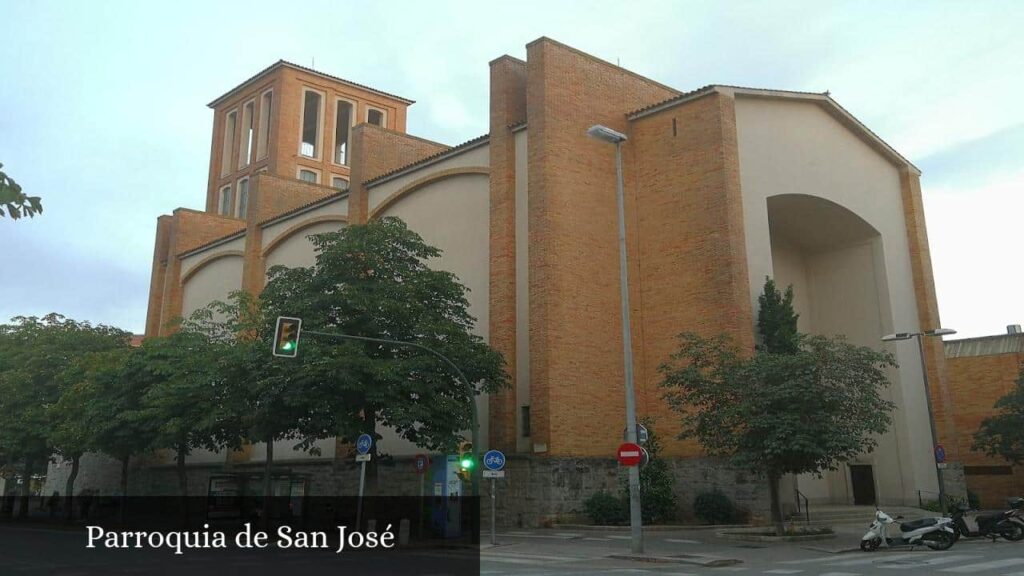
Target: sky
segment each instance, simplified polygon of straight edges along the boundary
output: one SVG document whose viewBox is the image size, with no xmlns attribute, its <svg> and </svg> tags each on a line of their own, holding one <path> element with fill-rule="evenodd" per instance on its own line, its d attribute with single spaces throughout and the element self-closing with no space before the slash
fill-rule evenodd
<svg viewBox="0 0 1024 576">
<path fill-rule="evenodd" d="M 452 145 L 486 133 L 488 122 L 488 62 L 505 53 L 525 60 L 525 44 L 545 35 L 684 91 L 713 83 L 831 93 L 832 97 L 923 171 L 922 184 L 941 321 L 965 337 L 1004 333 L 1007 324 L 1024 323 L 1024 252 L 1021 241 L 1024 187 L 1024 2 L 782 2 L 586 2 L 308 1 L 300 2 L 101 2 L 0 0 L 4 40 L 0 46 L 0 164 L 29 194 L 43 197 L 44 213 L 31 220 L 0 219 L 0 319 L 51 312 L 140 332 L 144 330 L 156 219 L 178 207 L 202 208 L 205 202 L 212 120 L 207 103 L 280 58 L 416 100 L 409 111 L 408 132 Z"/>
</svg>

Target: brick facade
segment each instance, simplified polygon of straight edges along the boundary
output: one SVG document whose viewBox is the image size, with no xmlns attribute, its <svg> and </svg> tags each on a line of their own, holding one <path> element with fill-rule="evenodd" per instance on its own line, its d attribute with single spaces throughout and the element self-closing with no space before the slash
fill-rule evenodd
<svg viewBox="0 0 1024 576">
<path fill-rule="evenodd" d="M 1014 466 L 1000 458 L 990 457 L 972 450 L 973 437 L 984 419 L 995 414 L 994 404 L 1013 389 L 1024 368 L 1024 336 L 1007 335 L 977 339 L 975 341 L 1018 340 L 1017 350 L 998 353 L 988 353 L 982 348 L 971 354 L 958 354 L 957 347 L 964 341 L 947 343 L 947 352 L 952 353 L 946 360 L 953 411 L 953 420 L 958 435 L 946 442 L 947 452 L 953 447 L 959 454 L 964 466 L 967 488 L 980 497 L 982 506 L 988 508 L 1003 508 L 1007 497 L 1024 495 L 1024 466 Z"/>
</svg>

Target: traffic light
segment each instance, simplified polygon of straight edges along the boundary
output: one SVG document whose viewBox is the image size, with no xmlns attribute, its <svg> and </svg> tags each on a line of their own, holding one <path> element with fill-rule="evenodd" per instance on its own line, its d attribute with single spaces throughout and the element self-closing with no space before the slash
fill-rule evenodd
<svg viewBox="0 0 1024 576">
<path fill-rule="evenodd" d="M 475 467 L 475 455 L 473 451 L 473 443 L 468 441 L 464 441 L 459 444 L 459 470 L 457 473 L 458 477 L 464 481 L 470 481 Z"/>
<path fill-rule="evenodd" d="M 272 352 L 274 356 L 287 357 L 296 357 L 302 319 L 296 318 L 282 317 L 278 317 L 273 344 Z"/>
</svg>

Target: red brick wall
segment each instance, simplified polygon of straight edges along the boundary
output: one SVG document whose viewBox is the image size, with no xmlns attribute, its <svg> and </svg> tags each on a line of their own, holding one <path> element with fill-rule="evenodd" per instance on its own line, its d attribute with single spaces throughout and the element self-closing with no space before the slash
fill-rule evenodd
<svg viewBox="0 0 1024 576">
<path fill-rule="evenodd" d="M 368 203 L 367 191 L 363 185 L 366 181 L 449 148 L 445 145 L 368 124 L 360 124 L 352 131 L 352 166 L 349 208 L 349 215 L 352 222 L 365 222 L 367 217 Z"/>
<path fill-rule="evenodd" d="M 697 443 L 671 440 L 678 432 L 678 417 L 662 399 L 660 367 L 678 347 L 676 335 L 686 330 L 709 336 L 727 332 L 743 350 L 753 350 L 752 313 L 750 304 L 741 193 L 739 181 L 734 102 L 730 96 L 715 93 L 634 121 L 631 128 L 626 180 L 633 185 L 632 230 L 629 238 L 638 238 L 632 298 L 640 312 L 632 318 L 639 334 L 637 376 L 638 414 L 655 418 L 668 455 L 693 456 L 701 454 Z"/>
<path fill-rule="evenodd" d="M 526 120 L 526 91 L 527 71 L 525 62 L 508 56 L 504 56 L 490 63 L 490 281 L 489 306 L 490 310 L 489 344 L 504 355 L 511 384 L 509 388 L 491 395 L 489 402 L 489 421 L 490 439 L 489 446 L 507 451 L 516 450 L 518 404 L 516 392 L 516 263 L 515 240 L 515 138 L 508 126 Z"/>
<path fill-rule="evenodd" d="M 950 445 L 955 446 L 965 466 L 1008 466 L 1007 462 L 1000 458 L 989 457 L 982 453 L 972 451 L 973 436 L 984 419 L 995 414 L 994 403 L 1013 389 L 1024 362 L 1024 353 L 1003 354 L 947 358 L 946 362 L 954 411 L 953 418 L 958 435 L 954 442 L 946 441 L 947 450 Z M 1024 467 L 1017 466 L 1012 475 L 966 475 L 967 488 L 980 496 L 984 507 L 997 508 L 1005 505 L 1006 497 L 1024 495 Z"/>
<path fill-rule="evenodd" d="M 617 231 L 614 147 L 587 137 L 585 131 L 598 122 L 620 131 L 627 131 L 626 112 L 675 96 L 676 91 L 543 37 L 527 46 L 527 113 L 529 140 L 529 203 L 531 439 L 534 444 L 546 444 L 549 455 L 607 455 L 621 439 L 624 408 Z"/>
</svg>

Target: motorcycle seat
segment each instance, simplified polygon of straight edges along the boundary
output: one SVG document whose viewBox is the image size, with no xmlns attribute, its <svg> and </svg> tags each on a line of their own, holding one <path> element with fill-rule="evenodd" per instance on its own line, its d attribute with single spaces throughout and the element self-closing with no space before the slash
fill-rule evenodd
<svg viewBox="0 0 1024 576">
<path fill-rule="evenodd" d="M 901 532 L 910 532 L 925 527 L 937 524 L 937 519 L 933 517 L 931 518 L 926 518 L 903 523 L 901 525 Z"/>
<path fill-rule="evenodd" d="M 977 516 L 976 519 L 979 525 L 995 523 L 1003 519 L 1005 515 L 1002 513 L 998 513 L 996 514 L 990 514 Z"/>
</svg>

